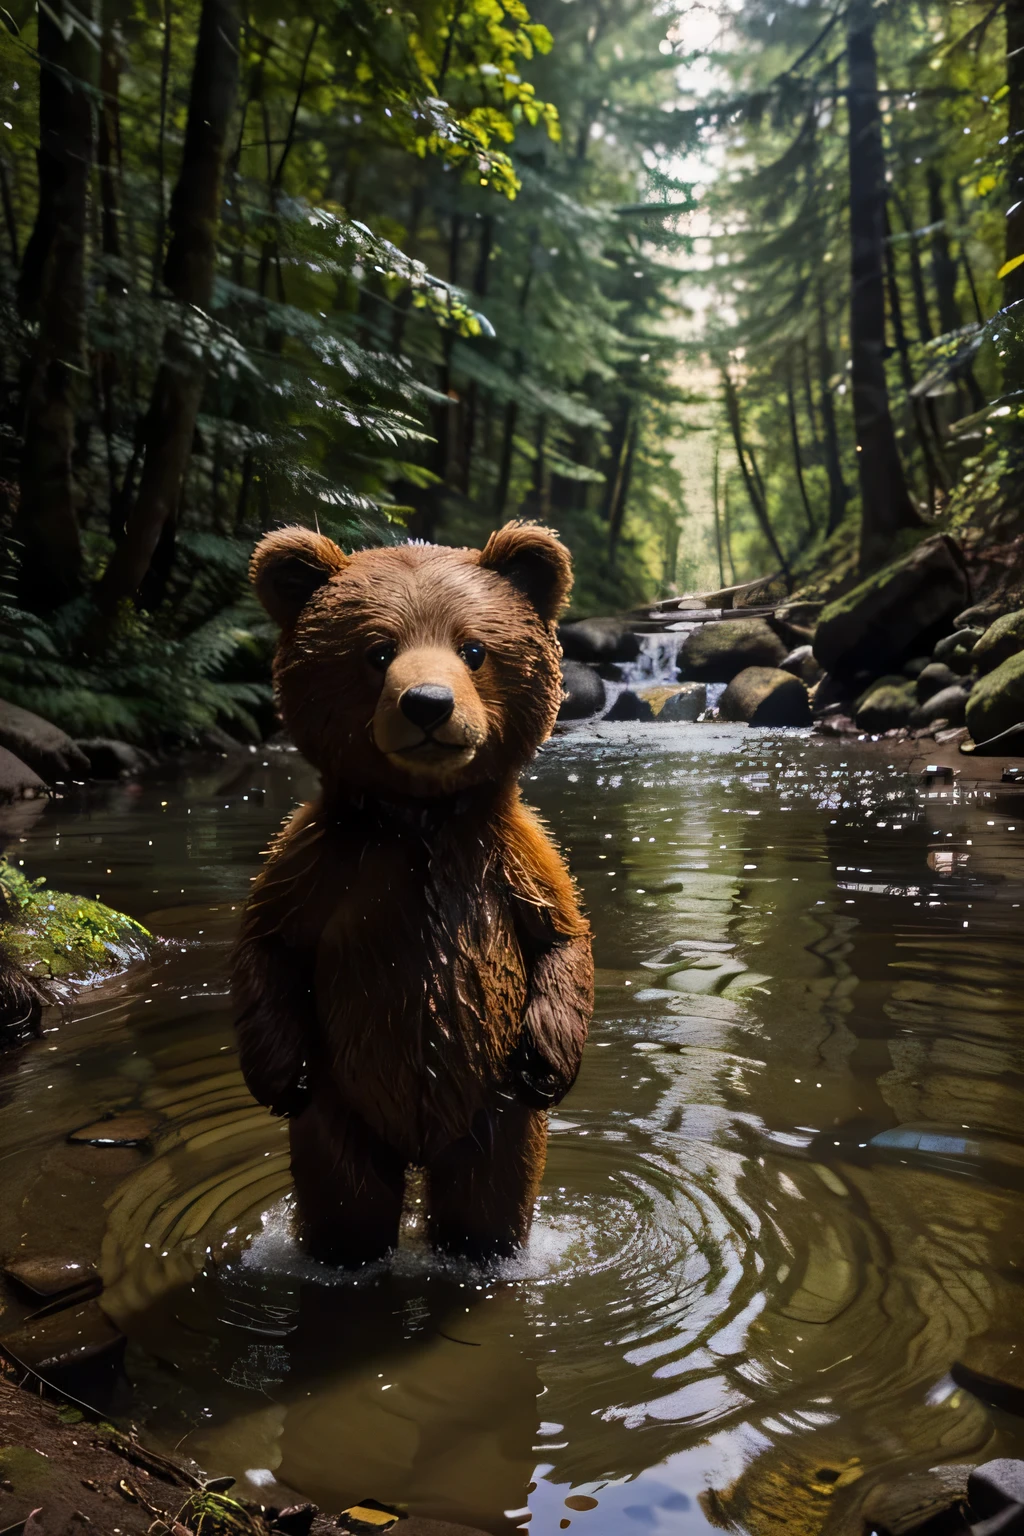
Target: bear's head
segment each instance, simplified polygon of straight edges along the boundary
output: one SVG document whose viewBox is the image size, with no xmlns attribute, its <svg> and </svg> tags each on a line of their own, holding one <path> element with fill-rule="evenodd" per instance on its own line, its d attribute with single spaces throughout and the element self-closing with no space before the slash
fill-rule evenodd
<svg viewBox="0 0 1024 1536">
<path fill-rule="evenodd" d="M 259 599 L 282 629 L 274 670 L 279 706 L 294 743 L 320 771 L 327 789 L 373 790 L 388 795 L 435 796 L 512 778 L 550 733 L 563 695 L 555 623 L 572 583 L 570 555 L 553 532 L 532 524 L 510 523 L 490 537 L 483 551 L 422 544 L 381 547 L 347 555 L 329 539 L 297 526 L 267 534 L 254 551 L 250 573 Z"/>
</svg>

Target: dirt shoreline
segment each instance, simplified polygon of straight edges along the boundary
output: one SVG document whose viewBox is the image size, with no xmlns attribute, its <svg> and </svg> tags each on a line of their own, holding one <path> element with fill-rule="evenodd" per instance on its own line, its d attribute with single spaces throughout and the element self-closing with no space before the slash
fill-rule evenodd
<svg viewBox="0 0 1024 1536">
<path fill-rule="evenodd" d="M 304 1501 L 279 1511 L 231 1497 L 231 1479 L 206 1476 L 199 1468 L 152 1451 L 135 1438 L 64 1398 L 31 1376 L 20 1386 L 23 1375 L 12 1362 L 0 1360 L 0 1536 L 164 1536 L 337 1536 L 341 1533 L 400 1532 L 402 1536 L 486 1536 L 466 1526 L 425 1519 L 395 1511 L 393 1520 L 383 1507 L 357 1506 L 335 1517 Z"/>
</svg>

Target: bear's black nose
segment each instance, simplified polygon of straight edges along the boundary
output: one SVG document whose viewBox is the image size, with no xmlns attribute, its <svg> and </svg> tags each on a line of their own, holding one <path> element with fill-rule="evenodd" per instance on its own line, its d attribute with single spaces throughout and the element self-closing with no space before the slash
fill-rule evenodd
<svg viewBox="0 0 1024 1536">
<path fill-rule="evenodd" d="M 451 689 L 443 685 L 423 684 L 408 689 L 400 696 L 399 707 L 407 718 L 426 732 L 433 730 L 449 719 L 454 709 L 454 695 Z"/>
</svg>

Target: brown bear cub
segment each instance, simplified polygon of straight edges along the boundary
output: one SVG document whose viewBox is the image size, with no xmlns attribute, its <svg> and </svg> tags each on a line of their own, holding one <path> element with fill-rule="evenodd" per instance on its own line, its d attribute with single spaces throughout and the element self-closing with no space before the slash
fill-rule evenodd
<svg viewBox="0 0 1024 1536">
<path fill-rule="evenodd" d="M 565 866 L 538 819 L 521 803 L 516 777 L 551 731 L 562 696 L 555 621 L 571 586 L 571 559 L 553 532 L 514 522 L 492 535 L 483 551 L 411 544 L 345 555 L 330 539 L 294 527 L 264 537 L 253 555 L 252 578 L 259 598 L 282 630 L 274 671 L 279 707 L 292 739 L 321 775 L 322 792 L 284 827 L 254 888 L 234 961 L 233 986 L 242 1069 L 253 1096 L 289 1120 L 299 1235 L 310 1253 L 333 1264 L 365 1263 L 396 1245 L 407 1165 L 427 1169 L 429 1236 L 435 1247 L 477 1259 L 507 1255 L 527 1239 L 546 1150 L 546 1110 L 568 1091 L 577 1075 L 594 999 L 590 935 Z"/>
</svg>

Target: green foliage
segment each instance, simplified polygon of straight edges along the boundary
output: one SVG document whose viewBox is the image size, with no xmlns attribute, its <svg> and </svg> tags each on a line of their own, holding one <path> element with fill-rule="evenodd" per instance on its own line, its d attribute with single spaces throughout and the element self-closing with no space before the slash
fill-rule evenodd
<svg viewBox="0 0 1024 1536">
<path fill-rule="evenodd" d="M 0 863 L 0 885 L 12 911 L 12 922 L 5 929 L 5 944 L 29 974 L 37 978 L 64 981 L 122 969 L 150 954 L 153 940 L 148 931 L 137 922 L 95 900 L 51 890 L 42 877 L 32 880 L 4 859 Z"/>
</svg>

